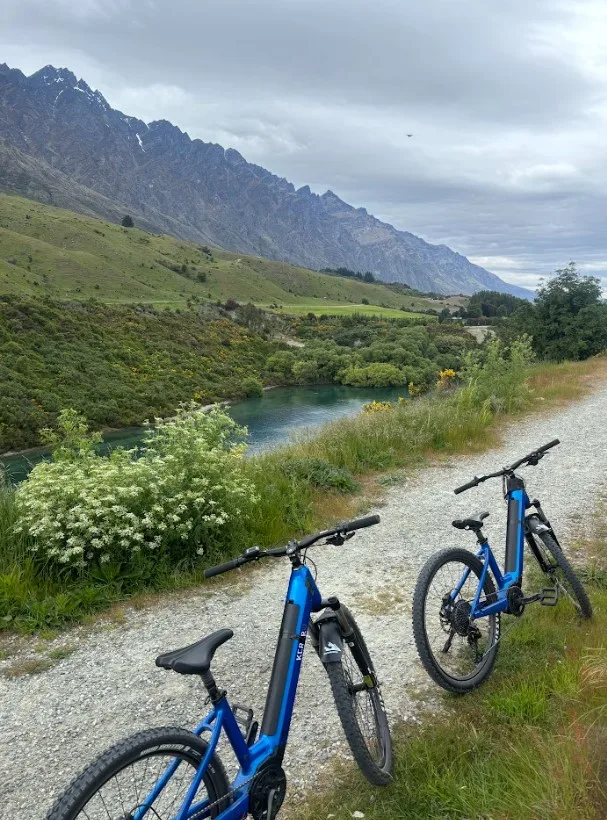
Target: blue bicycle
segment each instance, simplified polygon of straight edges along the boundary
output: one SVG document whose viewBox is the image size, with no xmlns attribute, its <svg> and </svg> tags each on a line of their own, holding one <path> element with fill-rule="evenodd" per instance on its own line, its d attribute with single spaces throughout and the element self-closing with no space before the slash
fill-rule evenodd
<svg viewBox="0 0 607 820">
<path fill-rule="evenodd" d="M 521 616 L 529 603 L 553 606 L 565 595 L 582 617 L 592 617 L 592 607 L 583 586 L 563 552 L 556 535 L 538 500 L 529 500 L 523 479 L 514 473 L 520 466 L 536 466 L 549 450 L 560 443 L 557 438 L 499 471 L 475 478 L 454 491 L 457 495 L 491 478 L 501 477 L 507 506 L 507 525 L 504 573 L 499 567 L 482 528 L 488 512 L 453 522 L 455 528 L 474 532 L 479 545 L 476 555 L 464 549 L 444 549 L 431 556 L 422 569 L 415 589 L 413 607 L 413 631 L 420 659 L 433 680 L 448 691 L 462 693 L 473 689 L 482 683 L 492 670 L 500 646 L 500 613 Z M 550 584 L 536 593 L 526 596 L 522 589 L 525 542 Z"/>
<path fill-rule="evenodd" d="M 215 651 L 234 635 L 231 629 L 222 629 L 194 644 L 159 656 L 156 665 L 186 675 L 200 675 L 213 709 L 192 732 L 177 728 L 161 728 L 142 732 L 115 745 L 85 769 L 51 808 L 46 820 L 200 820 L 204 818 L 239 820 L 250 815 L 257 820 L 271 820 L 276 817 L 286 793 L 286 777 L 282 766 L 307 634 L 326 669 L 343 728 L 355 759 L 368 780 L 379 786 L 391 781 L 392 753 L 389 726 L 377 678 L 367 647 L 350 612 L 334 597 L 323 599 L 306 562 L 306 550 L 320 540 L 341 547 L 356 531 L 379 523 L 379 516 L 369 516 L 290 542 L 286 547 L 264 550 L 255 547 L 245 551 L 240 557 L 204 572 L 209 578 L 262 558 L 288 556 L 292 569 L 260 733 L 252 711 L 239 705 L 230 706 L 225 692 L 218 686 L 210 669 Z M 218 741 L 224 731 L 240 767 L 231 784 L 217 753 Z"/>
</svg>

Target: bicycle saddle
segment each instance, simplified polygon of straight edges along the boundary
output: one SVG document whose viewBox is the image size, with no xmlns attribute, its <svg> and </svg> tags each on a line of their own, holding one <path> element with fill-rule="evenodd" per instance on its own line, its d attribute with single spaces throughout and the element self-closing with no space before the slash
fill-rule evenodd
<svg viewBox="0 0 607 820">
<path fill-rule="evenodd" d="M 232 638 L 234 633 L 231 629 L 221 629 L 191 645 L 159 655 L 155 662 L 158 667 L 170 669 L 182 674 L 194 674 L 201 675 L 208 672 L 215 652 L 223 643 Z"/>
<path fill-rule="evenodd" d="M 479 531 L 483 525 L 483 521 L 489 516 L 490 512 L 481 512 L 476 517 L 472 517 L 461 520 L 455 520 L 451 523 L 455 528 L 463 530 L 468 529 L 475 531 Z"/>
</svg>

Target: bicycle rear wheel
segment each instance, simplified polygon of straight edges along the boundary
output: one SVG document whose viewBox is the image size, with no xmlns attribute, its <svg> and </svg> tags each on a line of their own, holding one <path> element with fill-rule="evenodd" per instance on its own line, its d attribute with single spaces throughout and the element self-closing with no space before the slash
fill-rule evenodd
<svg viewBox="0 0 607 820">
<path fill-rule="evenodd" d="M 474 620 L 470 619 L 471 606 L 479 584 L 483 565 L 478 557 L 464 549 L 446 549 L 433 554 L 423 567 L 416 585 L 413 602 L 413 632 L 419 656 L 426 671 L 435 682 L 448 691 L 460 694 L 478 687 L 490 673 L 495 662 L 499 646 L 500 624 L 499 613 Z M 495 585 L 487 572 L 482 592 L 487 603 L 495 600 Z M 451 595 L 461 581 L 465 572 L 470 573 L 454 600 Z"/>
<path fill-rule="evenodd" d="M 350 634 L 345 637 L 341 662 L 332 662 L 325 665 L 330 682 L 339 717 L 355 761 L 367 779 L 374 785 L 386 785 L 392 780 L 392 746 L 388 720 L 378 682 L 366 643 L 352 615 L 343 604 L 340 608 L 348 621 Z"/>
<path fill-rule="evenodd" d="M 190 732 L 176 728 L 162 728 L 142 732 L 113 746 L 85 769 L 72 783 L 47 814 L 46 820 L 134 820 L 140 816 L 156 820 L 171 820 L 183 802 L 197 770 L 208 748 L 205 741 Z M 230 788 L 223 766 L 214 754 L 191 806 L 201 806 L 196 818 L 215 818 L 229 803 Z M 153 790 L 169 766 L 177 763 L 175 770 L 158 794 L 154 796 Z"/>
<path fill-rule="evenodd" d="M 545 549 L 538 547 L 543 553 L 546 568 L 545 573 L 556 585 L 560 593 L 564 593 L 572 603 L 579 615 L 585 618 L 591 618 L 593 613 L 592 606 L 583 585 L 554 537 L 549 532 L 538 533 Z"/>
</svg>

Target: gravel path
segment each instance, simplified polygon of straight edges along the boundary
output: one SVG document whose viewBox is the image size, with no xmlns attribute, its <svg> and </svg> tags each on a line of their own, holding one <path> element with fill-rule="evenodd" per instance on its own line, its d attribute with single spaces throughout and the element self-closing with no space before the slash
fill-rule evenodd
<svg viewBox="0 0 607 820">
<path fill-rule="evenodd" d="M 287 562 L 268 563 L 252 574 L 184 596 L 174 597 L 148 610 L 128 611 L 124 623 L 108 623 L 87 631 L 74 631 L 58 642 L 77 648 L 45 673 L 9 679 L 0 677 L 0 725 L 4 751 L 0 763 L 0 801 L 2 816 L 16 820 L 41 819 L 55 795 L 83 765 L 113 742 L 138 730 L 161 725 L 192 726 L 204 709 L 204 694 L 198 681 L 154 668 L 154 658 L 159 651 L 187 644 L 216 629 L 230 625 L 236 631 L 233 639 L 218 651 L 214 665 L 215 676 L 233 701 L 250 704 L 261 716 L 288 576 Z M 577 512 L 592 505 L 605 478 L 607 462 L 607 384 L 580 403 L 525 420 L 505 433 L 503 446 L 493 452 L 463 457 L 424 470 L 388 491 L 379 526 L 361 532 L 343 549 L 328 546 L 314 551 L 321 591 L 341 597 L 354 610 L 383 681 L 385 698 L 392 717 L 414 720 L 424 698 L 431 701 L 435 695 L 417 661 L 410 624 L 411 595 L 421 563 L 436 549 L 450 545 L 473 547 L 472 537 L 452 529 L 451 518 L 485 508 L 493 511 L 486 530 L 496 544 L 503 543 L 505 512 L 497 482 L 491 482 L 456 498 L 451 490 L 473 476 L 505 464 L 557 436 L 563 443 L 534 470 L 527 470 L 531 494 L 538 494 L 561 534 L 575 529 Z M 285 766 L 291 797 L 311 783 L 329 758 L 347 755 L 326 676 L 313 651 L 306 652 Z"/>
</svg>

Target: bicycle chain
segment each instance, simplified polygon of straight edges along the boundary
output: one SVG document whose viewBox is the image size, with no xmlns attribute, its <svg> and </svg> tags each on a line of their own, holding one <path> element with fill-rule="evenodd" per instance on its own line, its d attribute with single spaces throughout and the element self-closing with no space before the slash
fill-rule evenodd
<svg viewBox="0 0 607 820">
<path fill-rule="evenodd" d="M 201 820 L 204 814 L 225 801 L 227 797 L 234 795 L 241 789 L 249 783 L 254 780 L 258 773 L 257 770 L 251 777 L 241 783 L 238 788 L 231 787 L 227 793 L 223 795 L 215 801 L 206 806 L 194 815 L 192 815 L 192 820 Z"/>
</svg>

